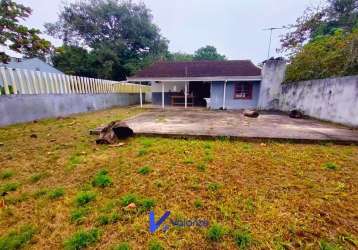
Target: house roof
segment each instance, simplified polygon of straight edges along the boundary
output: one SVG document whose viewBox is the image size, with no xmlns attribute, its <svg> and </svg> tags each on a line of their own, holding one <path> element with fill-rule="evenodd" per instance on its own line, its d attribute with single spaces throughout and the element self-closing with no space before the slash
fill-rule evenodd
<svg viewBox="0 0 358 250">
<path fill-rule="evenodd" d="M 231 78 L 236 77 L 251 78 L 249 77 L 257 78 L 261 77 L 261 69 L 256 66 L 249 60 L 230 60 L 226 61 L 200 61 L 178 62 L 170 62 L 160 61 L 138 72 L 133 76 L 128 78 L 128 80 L 143 80 L 145 79 L 156 80 L 172 78 L 179 79 L 186 78 L 190 79 L 195 78 Z"/>
</svg>

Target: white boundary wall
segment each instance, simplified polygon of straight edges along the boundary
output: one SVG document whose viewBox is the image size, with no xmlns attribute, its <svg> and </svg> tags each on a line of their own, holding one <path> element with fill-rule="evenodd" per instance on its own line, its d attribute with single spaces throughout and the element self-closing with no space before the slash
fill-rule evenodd
<svg viewBox="0 0 358 250">
<path fill-rule="evenodd" d="M 353 127 L 358 127 L 358 76 L 347 76 L 349 77 L 332 78 L 291 83 L 282 84 L 279 105 L 279 109 L 283 111 L 289 111 L 295 109 L 303 111 L 307 115 L 319 119 L 347 125 Z"/>
</svg>

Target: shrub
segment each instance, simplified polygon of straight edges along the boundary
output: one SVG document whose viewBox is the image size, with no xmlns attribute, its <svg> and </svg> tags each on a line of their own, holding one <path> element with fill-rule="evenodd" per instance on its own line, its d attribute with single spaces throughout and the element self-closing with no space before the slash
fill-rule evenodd
<svg viewBox="0 0 358 250">
<path fill-rule="evenodd" d="M 0 179 L 7 179 L 11 178 L 14 174 L 15 173 L 11 170 L 7 169 L 8 170 L 3 170 L 0 174 Z"/>
<path fill-rule="evenodd" d="M 125 242 L 123 242 L 119 244 L 114 247 L 113 250 L 129 250 L 131 249 L 129 243 Z"/>
<path fill-rule="evenodd" d="M 24 226 L 18 231 L 13 231 L 7 234 L 8 235 L 1 236 L 0 241 L 0 249 L 9 250 L 15 249 L 19 249 L 21 248 L 30 241 L 35 233 L 34 227 L 30 226 Z"/>
<path fill-rule="evenodd" d="M 50 199 L 57 199 L 63 196 L 64 196 L 65 192 L 64 188 L 56 188 L 56 189 L 49 191 L 48 195 Z"/>
<path fill-rule="evenodd" d="M 245 249 L 249 247 L 252 241 L 252 238 L 250 232 L 247 231 L 237 230 L 235 232 L 234 230 L 233 236 L 236 243 L 240 248 L 241 249 Z"/>
<path fill-rule="evenodd" d="M 99 240 L 100 234 L 99 230 L 97 229 L 90 229 L 92 230 L 84 231 L 82 230 L 76 233 L 70 238 L 64 242 L 64 248 L 70 250 L 76 250 L 85 248 Z"/>
<path fill-rule="evenodd" d="M 96 194 L 92 192 L 88 191 L 89 192 L 81 192 L 76 195 L 75 200 L 75 204 L 78 206 L 83 206 L 96 199 Z"/>
<path fill-rule="evenodd" d="M 208 238 L 213 241 L 218 241 L 222 239 L 225 234 L 225 231 L 222 225 L 217 223 L 215 223 L 208 229 L 207 236 Z"/>
<path fill-rule="evenodd" d="M 164 250 L 164 247 L 163 247 L 161 242 L 156 240 L 151 240 L 149 243 L 148 249 L 151 250 Z"/>
<path fill-rule="evenodd" d="M 143 167 L 139 169 L 138 168 L 138 173 L 144 175 L 145 175 L 149 174 L 152 170 L 149 166 L 145 166 Z"/>
<path fill-rule="evenodd" d="M 111 185 L 112 184 L 112 180 L 111 179 L 108 175 L 108 171 L 104 170 L 102 170 L 97 173 L 92 182 L 92 185 L 95 187 L 99 187 L 103 188 Z"/>
</svg>

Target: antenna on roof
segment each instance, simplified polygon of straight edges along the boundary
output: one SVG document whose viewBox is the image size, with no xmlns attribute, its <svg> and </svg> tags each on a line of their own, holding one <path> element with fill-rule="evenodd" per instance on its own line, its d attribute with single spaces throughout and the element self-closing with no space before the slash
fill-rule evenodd
<svg viewBox="0 0 358 250">
<path fill-rule="evenodd" d="M 287 27 L 285 26 L 281 26 L 283 27 L 272 27 L 264 29 L 262 30 L 266 31 L 270 31 L 269 44 L 268 50 L 268 54 L 267 59 L 271 58 L 270 57 L 270 53 L 271 49 L 272 38 L 273 30 L 287 29 Z"/>
</svg>

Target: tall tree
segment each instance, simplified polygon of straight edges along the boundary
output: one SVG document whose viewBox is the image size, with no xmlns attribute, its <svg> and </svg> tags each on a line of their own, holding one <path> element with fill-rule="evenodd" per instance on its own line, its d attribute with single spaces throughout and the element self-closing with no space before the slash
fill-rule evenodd
<svg viewBox="0 0 358 250">
<path fill-rule="evenodd" d="M 200 48 L 196 51 L 195 51 L 193 59 L 196 60 L 226 60 L 226 59 L 225 55 L 222 55 L 218 53 L 216 48 L 213 46 L 209 46 L 210 45 Z"/>
<path fill-rule="evenodd" d="M 168 47 L 168 41 L 161 36 L 159 29 L 153 22 L 151 12 L 143 3 L 135 4 L 130 1 L 108 0 L 89 0 L 69 4 L 65 6 L 60 13 L 59 20 L 55 23 L 45 25 L 47 33 L 58 38 L 62 39 L 65 45 L 73 45 L 87 47 L 95 51 L 94 55 L 101 55 L 100 58 L 111 70 L 104 75 L 115 77 L 132 74 L 137 70 L 145 66 L 152 61 L 162 58 L 167 53 Z"/>
<path fill-rule="evenodd" d="M 24 55 L 27 57 L 38 57 L 43 58 L 49 53 L 51 46 L 50 42 L 46 41 L 46 40 L 39 37 L 40 31 L 36 29 L 30 28 L 19 24 L 20 19 L 24 20 L 31 15 L 32 11 L 29 7 L 25 7 L 24 5 L 15 3 L 14 1 L 8 0 L 0 0 L 0 46 L 5 48 L 5 52 L 0 52 L 0 61 L 5 63 L 9 61 L 10 57 L 6 54 L 6 50 L 10 50 L 15 51 Z"/>
<path fill-rule="evenodd" d="M 281 50 L 287 52 L 292 55 L 294 55 L 302 49 L 304 44 L 308 41 L 324 35 L 333 35 L 336 30 L 340 29 L 347 32 L 352 32 L 354 28 L 358 28 L 358 0 L 328 0 L 327 6 L 307 9 L 302 16 L 297 19 L 296 24 L 288 26 L 294 30 L 286 34 L 281 40 L 282 46 Z"/>
</svg>

